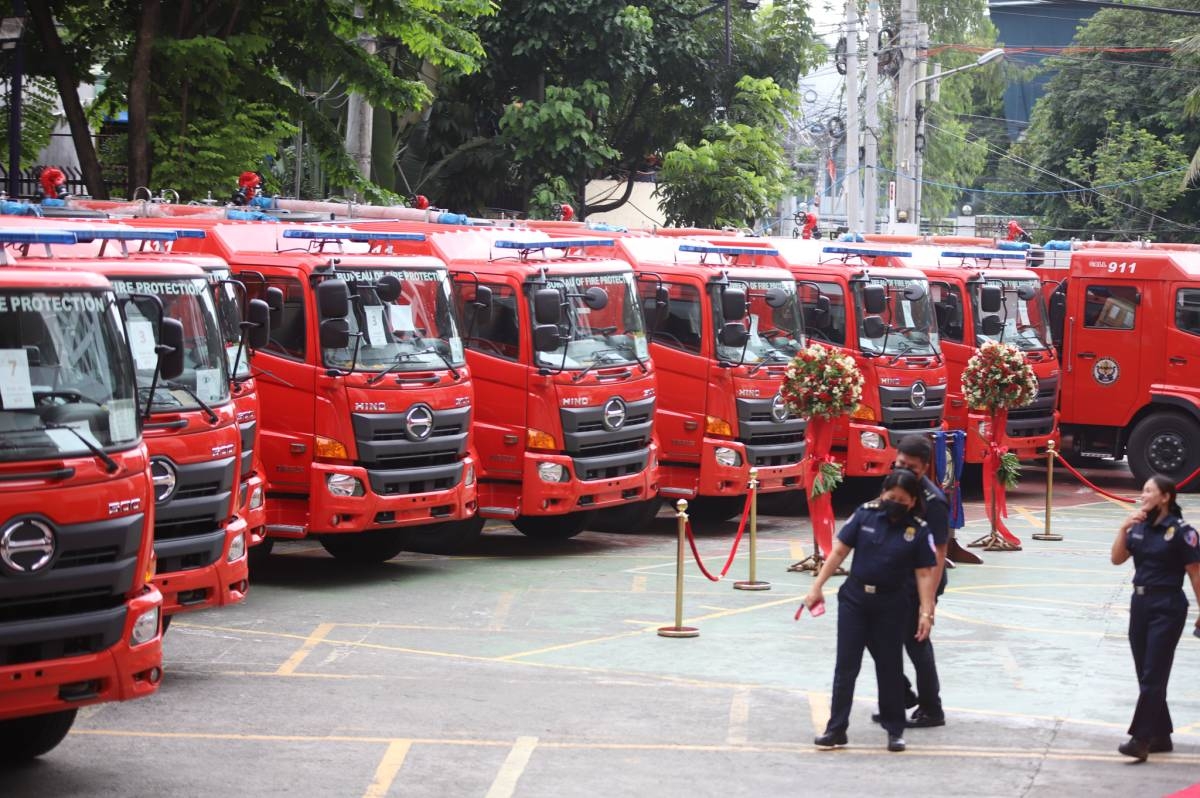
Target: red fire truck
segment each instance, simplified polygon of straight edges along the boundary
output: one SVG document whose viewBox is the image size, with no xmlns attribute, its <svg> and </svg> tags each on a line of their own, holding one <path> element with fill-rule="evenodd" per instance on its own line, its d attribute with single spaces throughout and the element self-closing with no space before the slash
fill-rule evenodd
<svg viewBox="0 0 1200 798">
<path fill-rule="evenodd" d="M 946 427 L 966 431 L 965 463 L 982 463 L 986 448 L 988 422 L 983 414 L 969 409 L 963 396 L 961 378 L 968 361 L 980 345 L 991 340 L 1016 345 L 1035 372 L 1039 387 L 1035 402 L 1024 408 L 1009 411 L 1003 445 L 1023 460 L 1045 453 L 1048 443 L 1058 435 L 1057 403 L 1060 366 L 1051 339 L 1038 275 L 1025 268 L 1025 252 L 982 247 L 972 242 L 959 246 L 949 243 L 935 246 L 905 245 L 910 256 L 892 258 L 863 256 L 868 262 L 904 265 L 921 269 L 929 278 L 940 348 L 946 359 L 948 378 Z"/>
<path fill-rule="evenodd" d="M 0 761 L 16 761 L 42 755 L 63 740 L 81 706 L 147 696 L 157 689 L 161 676 L 161 595 L 150 582 L 154 572 L 152 531 L 154 503 L 146 448 L 141 438 L 134 367 L 122 328 L 121 308 L 107 279 L 83 272 L 48 272 L 16 263 L 5 248 L 0 263 L 0 449 Z M 151 328 L 160 347 L 153 353 L 153 370 L 162 380 L 176 380 L 182 370 L 184 347 L 181 326 L 169 319 Z M 23 247 L 74 243 L 69 233 L 0 229 L 0 245 Z"/>
<path fill-rule="evenodd" d="M 206 251 L 226 260 L 252 297 L 265 297 L 272 288 L 282 293 L 282 302 L 276 302 L 270 343 L 256 354 L 255 367 L 263 405 L 272 409 L 261 421 L 262 456 L 267 475 L 268 548 L 274 539 L 301 539 L 313 534 L 333 556 L 361 563 L 389 560 L 415 540 L 430 547 L 457 548 L 478 536 L 483 522 L 477 516 L 476 462 L 470 444 L 473 391 L 445 265 L 435 257 L 371 253 L 365 235 L 346 230 L 290 228 L 276 224 L 172 220 L 174 225 L 207 229 L 208 238 L 180 240 L 175 251 Z M 377 237 L 389 244 L 412 235 L 390 234 Z"/>
<path fill-rule="evenodd" d="M 174 614 L 241 602 L 248 591 L 247 523 L 236 514 L 240 438 L 229 388 L 228 365 L 213 298 L 204 271 L 194 266 L 163 258 L 122 258 L 94 257 L 94 242 L 114 242 L 113 246 L 153 238 L 168 241 L 177 237 L 170 231 L 151 232 L 96 225 L 72 234 L 84 244 L 46 252 L 52 257 L 23 259 L 24 264 L 48 271 L 88 271 L 109 278 L 119 298 L 126 299 L 125 327 L 134 359 L 155 496 L 155 584 L 163 594 L 164 629 Z M 180 322 L 184 332 L 184 368 L 177 377 L 165 380 L 156 368 L 156 330 L 163 319 Z M 47 228 L 73 224 L 65 221 L 46 222 Z"/>
<path fill-rule="evenodd" d="M 614 254 L 635 267 L 659 386 L 654 425 L 661 452 L 659 495 L 665 498 L 691 498 L 690 514 L 698 520 L 719 521 L 741 513 L 751 467 L 758 468 L 759 490 L 766 506 L 773 494 L 796 492 L 801 487 L 805 421 L 789 413 L 779 391 L 787 363 L 805 343 L 795 282 L 787 269 L 729 263 L 736 256 L 750 261 L 778 253 L 774 250 L 716 246 L 698 239 L 629 235 L 615 238 Z M 619 519 L 628 525 L 644 519 Z"/>
<path fill-rule="evenodd" d="M 1061 423 L 1065 450 L 1083 456 L 1125 457 L 1138 483 L 1157 472 L 1179 482 L 1194 474 L 1200 461 L 1200 252 L 1164 247 L 1076 243 L 1073 249 L 1031 253 L 1031 262 L 1044 261 L 1033 269 L 1046 281 L 1052 332 L 1059 347 L 1062 366 Z"/>
<path fill-rule="evenodd" d="M 833 455 L 843 462 L 846 476 L 874 477 L 888 473 L 895 458 L 895 445 L 904 435 L 942 430 L 947 386 L 947 367 L 938 345 L 936 325 L 927 276 L 915 268 L 871 265 L 864 257 L 903 257 L 909 254 L 847 244 L 831 244 L 817 240 L 708 237 L 709 242 L 722 246 L 775 249 L 779 254 L 760 257 L 734 256 L 734 264 L 753 262 L 786 268 L 796 280 L 807 338 L 852 354 L 865 379 L 860 406 L 833 432 Z"/>
</svg>

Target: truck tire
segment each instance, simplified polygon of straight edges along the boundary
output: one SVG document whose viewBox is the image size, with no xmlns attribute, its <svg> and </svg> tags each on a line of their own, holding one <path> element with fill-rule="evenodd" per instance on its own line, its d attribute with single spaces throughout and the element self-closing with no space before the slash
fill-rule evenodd
<svg viewBox="0 0 1200 798">
<path fill-rule="evenodd" d="M 350 563 L 364 565 L 380 564 L 392 559 L 404 550 L 407 543 L 406 530 L 396 529 L 389 529 L 352 534 L 325 535 L 320 538 L 321 545 L 336 559 Z"/>
<path fill-rule="evenodd" d="M 639 532 L 652 525 L 662 505 L 662 500 L 657 497 L 648 500 L 630 503 L 619 507 L 596 511 L 587 527 L 592 530 L 610 533 L 618 533 Z"/>
<path fill-rule="evenodd" d="M 58 712 L 0 721 L 0 762 L 9 763 L 16 763 L 35 758 L 50 751 L 62 741 L 70 729 L 76 717 L 77 710 L 72 709 Z"/>
<path fill-rule="evenodd" d="M 698 496 L 689 502 L 687 513 L 693 526 L 709 528 L 731 520 L 740 520 L 746 501 L 745 496 Z"/>
<path fill-rule="evenodd" d="M 275 540 L 271 538 L 266 538 L 259 545 L 250 547 L 248 551 L 248 564 L 251 570 L 261 567 L 268 561 L 273 550 Z"/>
<path fill-rule="evenodd" d="M 1159 412 L 1144 417 L 1134 428 L 1130 434 L 1126 452 L 1128 463 L 1139 486 L 1152 475 L 1157 473 L 1177 482 L 1186 478 L 1200 466 L 1200 424 L 1188 416 L 1173 412 Z M 1195 491 L 1200 483 L 1199 477 L 1184 489 Z"/>
<path fill-rule="evenodd" d="M 589 524 L 593 514 L 589 512 L 575 512 L 563 515 L 547 516 L 520 516 L 513 521 L 514 527 L 523 534 L 533 539 L 540 540 L 565 540 L 580 534 Z"/>
<path fill-rule="evenodd" d="M 454 554 L 470 548 L 479 540 L 485 521 L 482 517 L 477 517 L 438 524 L 418 526 L 409 530 L 408 550 L 417 552 L 435 554 Z"/>
<path fill-rule="evenodd" d="M 791 517 L 804 515 L 807 510 L 807 503 L 804 489 L 793 489 L 785 491 L 758 495 L 758 514 Z"/>
</svg>

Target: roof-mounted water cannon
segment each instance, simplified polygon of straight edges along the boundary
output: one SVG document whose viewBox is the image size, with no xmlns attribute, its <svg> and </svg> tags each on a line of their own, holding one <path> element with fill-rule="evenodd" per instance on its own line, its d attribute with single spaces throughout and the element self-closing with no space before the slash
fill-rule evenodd
<svg viewBox="0 0 1200 798">
<path fill-rule="evenodd" d="M 66 186 L 66 176 L 62 170 L 54 166 L 38 166 L 34 172 L 34 177 L 38 180 L 40 191 L 40 201 L 44 203 L 48 200 L 53 200 L 52 204 L 61 204 L 70 196 Z"/>
<path fill-rule="evenodd" d="M 1 265 L 15 265 L 8 252 L 8 246 L 20 247 L 22 255 L 27 255 L 31 245 L 40 244 L 45 247 L 45 258 L 53 258 L 52 245 L 72 245 L 77 243 L 77 238 L 73 233 L 65 231 L 6 229 L 0 231 L 0 264 Z"/>
<path fill-rule="evenodd" d="M 583 239 L 561 239 L 537 241 L 523 241 L 501 240 L 493 242 L 494 248 L 517 250 L 519 260 L 523 262 L 528 261 L 530 255 L 535 252 L 545 254 L 545 250 L 552 249 L 560 249 L 568 252 L 572 249 L 585 249 L 589 247 L 612 247 L 615 243 L 613 239 L 591 238 Z"/>
</svg>

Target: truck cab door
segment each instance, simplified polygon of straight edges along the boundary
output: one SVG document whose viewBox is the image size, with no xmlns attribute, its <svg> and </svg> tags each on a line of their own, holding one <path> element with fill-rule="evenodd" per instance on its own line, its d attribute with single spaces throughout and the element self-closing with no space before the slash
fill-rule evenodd
<svg viewBox="0 0 1200 798">
<path fill-rule="evenodd" d="M 1170 288 L 1170 299 L 1174 304 L 1166 334 L 1164 382 L 1168 385 L 1190 394 L 1200 404 L 1200 387 L 1195 376 L 1200 372 L 1200 283 L 1173 283 Z"/>
<path fill-rule="evenodd" d="M 1083 277 L 1074 279 L 1069 291 L 1062 368 L 1064 378 L 1062 407 L 1065 423 L 1119 427 L 1127 423 L 1145 392 L 1153 369 L 1142 355 L 1162 345 L 1162 325 L 1151 318 L 1154 309 L 1141 285 L 1134 281 Z"/>
<path fill-rule="evenodd" d="M 668 306 L 647 330 L 658 380 L 655 422 L 655 433 L 661 448 L 660 458 L 666 462 L 699 466 L 706 419 L 709 363 L 704 351 L 706 305 L 703 292 L 697 286 L 680 282 L 665 282 L 668 292 Z M 643 301 L 653 299 L 656 283 L 641 281 L 639 287 Z"/>
</svg>

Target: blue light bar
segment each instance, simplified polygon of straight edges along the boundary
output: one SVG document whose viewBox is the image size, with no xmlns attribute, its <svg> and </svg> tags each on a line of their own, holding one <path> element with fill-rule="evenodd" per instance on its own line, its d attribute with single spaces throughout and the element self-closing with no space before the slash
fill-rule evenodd
<svg viewBox="0 0 1200 798">
<path fill-rule="evenodd" d="M 947 250 L 940 253 L 940 257 L 957 258 L 1003 259 L 1014 260 L 1025 260 L 1025 252 L 1009 251 L 967 251 Z"/>
<path fill-rule="evenodd" d="M 608 246 L 614 246 L 614 239 L 588 238 L 590 239 L 563 239 L 544 241 L 518 241 L 502 240 L 494 242 L 495 247 L 501 249 L 534 250 L 555 249 L 565 249 Z"/>
<path fill-rule="evenodd" d="M 135 241 L 175 241 L 178 237 L 174 231 L 157 229 L 126 229 L 114 228 L 110 229 L 102 228 L 70 229 L 79 242 L 88 242 L 96 240 Z"/>
<path fill-rule="evenodd" d="M 178 239 L 203 239 L 208 235 L 204 229 L 188 228 L 151 228 L 155 230 L 168 230 L 176 234 Z"/>
<path fill-rule="evenodd" d="M 825 254 L 850 255 L 862 257 L 895 257 L 904 258 L 911 257 L 913 253 L 909 251 L 889 250 L 875 249 L 856 247 L 832 246 L 825 246 L 822 251 Z"/>
<path fill-rule="evenodd" d="M 684 252 L 708 254 L 735 255 L 750 255 L 779 256 L 779 250 L 772 248 L 743 247 L 708 245 L 681 244 L 678 251 Z"/>
<path fill-rule="evenodd" d="M 310 229 L 293 229 L 286 229 L 283 233 L 284 238 L 326 241 L 342 241 L 359 242 L 382 241 L 426 241 L 425 233 L 393 232 L 381 231 L 377 232 L 354 230 L 341 230 L 331 229 L 326 231 Z"/>
<path fill-rule="evenodd" d="M 0 244 L 77 244 L 77 238 L 72 232 L 62 231 L 2 230 L 0 234 Z"/>
</svg>

